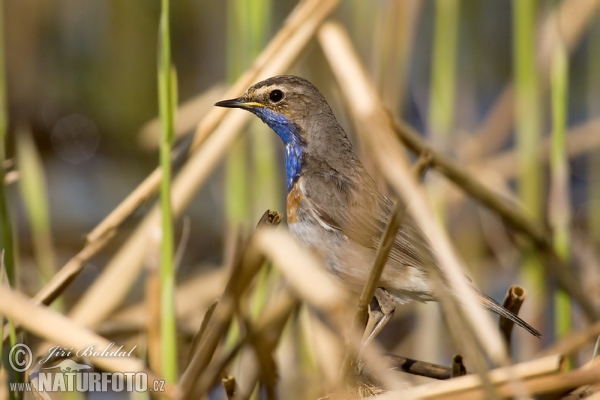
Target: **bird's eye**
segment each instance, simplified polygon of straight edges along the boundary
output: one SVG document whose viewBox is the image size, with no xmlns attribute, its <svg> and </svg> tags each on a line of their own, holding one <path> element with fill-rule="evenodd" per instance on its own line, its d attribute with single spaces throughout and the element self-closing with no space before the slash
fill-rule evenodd
<svg viewBox="0 0 600 400">
<path fill-rule="evenodd" d="M 271 102 L 276 103 L 282 100 L 284 96 L 283 92 L 281 90 L 277 89 L 274 90 L 269 93 L 269 98 Z"/>
</svg>

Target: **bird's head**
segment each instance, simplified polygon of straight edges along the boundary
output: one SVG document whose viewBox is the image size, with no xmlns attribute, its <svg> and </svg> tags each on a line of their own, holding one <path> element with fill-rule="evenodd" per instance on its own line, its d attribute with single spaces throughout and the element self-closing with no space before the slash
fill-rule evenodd
<svg viewBox="0 0 600 400">
<path fill-rule="evenodd" d="M 257 116 L 280 136 L 285 146 L 287 187 L 289 193 L 300 174 L 308 156 L 333 163 L 353 157 L 350 143 L 323 96 L 313 84 L 303 78 L 292 76 L 283 75 L 273 77 L 251 86 L 241 97 L 216 103 L 216 106 L 231 108 L 240 108 L 251 112 Z M 343 152 L 345 156 L 339 156 Z"/>
<path fill-rule="evenodd" d="M 283 75 L 273 77 L 251 86 L 241 97 L 216 103 L 215 106 L 244 109 L 256 115 L 279 135 L 285 144 L 304 144 L 311 141 L 311 134 L 319 115 L 324 113 L 333 116 L 329 107 L 321 94 L 312 83 L 300 77 Z"/>
</svg>

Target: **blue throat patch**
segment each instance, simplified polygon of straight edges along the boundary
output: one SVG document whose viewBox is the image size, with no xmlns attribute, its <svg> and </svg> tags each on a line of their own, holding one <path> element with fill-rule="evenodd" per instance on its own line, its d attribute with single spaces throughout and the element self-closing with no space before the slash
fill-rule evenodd
<svg viewBox="0 0 600 400">
<path fill-rule="evenodd" d="M 286 184 L 288 193 L 292 190 L 294 183 L 298 180 L 303 164 L 304 145 L 300 138 L 299 127 L 282 114 L 277 113 L 265 107 L 261 107 L 250 110 L 255 114 L 274 131 L 283 141 L 285 149 Z"/>
</svg>

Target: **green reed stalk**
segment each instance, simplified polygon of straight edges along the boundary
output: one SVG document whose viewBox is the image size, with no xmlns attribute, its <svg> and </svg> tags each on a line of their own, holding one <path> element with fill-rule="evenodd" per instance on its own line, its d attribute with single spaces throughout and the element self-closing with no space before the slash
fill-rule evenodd
<svg viewBox="0 0 600 400">
<path fill-rule="evenodd" d="M 0 284 L 10 286 L 14 288 L 17 287 L 17 259 L 16 242 L 12 220 L 8 203 L 5 182 L 5 163 L 7 155 L 7 151 L 6 147 L 7 141 L 8 115 L 7 104 L 6 85 L 4 27 L 4 1 L 0 2 L 0 223 L 1 234 L 0 251 L 3 250 L 3 259 L 0 265 L 4 268 L 9 282 L 4 282 L 4 277 L 0 278 Z M 18 374 L 5 363 L 8 380 L 10 382 L 23 382 L 22 374 Z M 9 342 L 11 347 L 15 345 L 17 341 L 17 337 L 15 328 L 11 320 L 9 320 L 10 338 Z M 12 399 L 21 398 L 24 394 L 11 392 L 6 384 L 8 392 L 7 398 Z M 8 361 L 8 357 L 4 357 L 4 352 L 9 350 L 3 347 L 0 340 L 0 355 L 3 361 Z M 4 337 L 3 326 L 0 330 L 0 337 Z M 0 274 L 4 274 L 1 270 Z"/>
<path fill-rule="evenodd" d="M 158 84 L 159 102 L 159 108 L 161 124 L 160 161 L 162 175 L 160 196 L 162 223 L 161 252 L 160 282 L 161 288 L 161 324 L 160 328 L 161 336 L 161 359 L 163 367 L 162 373 L 166 380 L 175 383 L 178 377 L 177 366 L 177 337 L 174 293 L 175 289 L 174 245 L 173 220 L 171 202 L 171 151 L 174 135 L 174 116 L 177 99 L 177 88 L 175 71 L 171 64 L 171 58 L 169 18 L 169 0 L 162 0 L 159 33 Z"/>
<path fill-rule="evenodd" d="M 248 139 L 246 135 L 240 135 L 229 151 L 226 162 L 226 212 L 229 225 L 236 231 L 241 227 L 249 228 L 248 216 L 249 218 L 250 189 L 249 174 L 247 173 L 248 163 L 247 151 Z M 233 82 L 243 71 L 249 62 L 249 58 L 247 46 L 248 34 L 247 2 L 242 0 L 228 0 L 227 5 L 227 63 L 228 67 L 227 76 L 229 81 Z"/>
<path fill-rule="evenodd" d="M 454 128 L 455 118 L 456 78 L 456 69 L 458 50 L 458 33 L 460 0 L 435 0 L 435 18 L 429 100 L 428 124 L 433 140 L 444 148 L 449 144 L 450 135 Z M 424 310 L 423 328 L 418 342 L 427 343 L 428 355 L 431 359 L 439 359 L 441 352 L 439 336 L 439 327 L 440 321 L 436 311 L 428 308 Z M 430 183 L 430 191 L 435 212 L 440 221 L 446 221 L 445 181 L 435 178 Z"/>
<path fill-rule="evenodd" d="M 512 2 L 513 12 L 513 69 L 515 85 L 516 119 L 516 135 L 519 169 L 517 181 L 519 194 L 527 214 L 536 221 L 541 221 L 543 205 L 542 198 L 542 175 L 540 151 L 541 133 L 541 127 L 538 73 L 536 66 L 535 27 L 537 4 L 535 0 L 516 0 Z M 522 272 L 522 279 L 525 285 L 533 295 L 533 305 L 538 308 L 545 282 L 545 278 L 535 258 L 534 250 L 532 247 L 525 255 Z"/>
<path fill-rule="evenodd" d="M 592 26 L 590 31 L 588 45 L 588 64 L 587 83 L 588 93 L 587 100 L 588 116 L 591 117 L 600 115 L 600 93 L 597 91 L 600 86 L 600 24 L 597 20 Z M 600 151 L 597 150 L 590 154 L 588 160 L 588 180 L 589 184 L 588 193 L 588 205 L 587 216 L 589 235 L 596 246 L 600 246 Z"/>
<path fill-rule="evenodd" d="M 437 0 L 435 4 L 435 21 L 430 92 L 430 101 L 429 124 L 431 130 L 438 140 L 446 141 L 454 126 L 456 90 L 456 73 L 458 49 L 459 8 L 460 4 L 459 0 Z"/>
<path fill-rule="evenodd" d="M 7 111 L 6 88 L 4 50 L 4 2 L 0 3 L 0 220 L 2 232 L 2 249 L 4 249 L 4 263 L 9 280 L 9 284 L 15 288 L 16 282 L 16 259 L 15 246 L 13 234 L 13 228 L 6 197 L 5 174 L 5 165 L 7 154 L 6 146 L 7 142 L 8 113 Z"/>
<path fill-rule="evenodd" d="M 435 141 L 445 147 L 448 143 L 451 133 L 454 128 L 456 89 L 456 72 L 458 49 L 459 8 L 460 4 L 459 0 L 437 0 L 435 4 L 435 21 L 430 90 L 429 121 L 429 129 Z M 435 201 L 435 207 L 438 218 L 445 220 L 445 204 L 441 182 L 436 180 L 432 188 Z"/>
<path fill-rule="evenodd" d="M 16 135 L 17 143 L 17 157 L 20 177 L 19 186 L 29 223 L 33 242 L 34 256 L 41 278 L 41 285 L 47 283 L 56 272 L 56 257 L 52 240 L 50 217 L 48 207 L 48 199 L 43 164 L 31 134 L 28 130 L 23 129 L 18 131 Z M 60 301 L 55 301 L 52 306 L 62 309 L 65 305 Z"/>
<path fill-rule="evenodd" d="M 568 156 L 566 152 L 566 135 L 568 88 L 568 56 L 565 47 L 559 44 L 554 51 L 552 62 L 551 88 L 552 94 L 552 136 L 550 165 L 551 173 L 550 208 L 549 220 L 553 231 L 554 246 L 559 257 L 566 261 L 570 258 L 570 234 L 571 216 L 569 196 L 569 177 Z M 562 337 L 572 330 L 572 314 L 570 298 L 567 293 L 559 288 L 555 295 L 555 332 L 558 337 Z"/>
</svg>

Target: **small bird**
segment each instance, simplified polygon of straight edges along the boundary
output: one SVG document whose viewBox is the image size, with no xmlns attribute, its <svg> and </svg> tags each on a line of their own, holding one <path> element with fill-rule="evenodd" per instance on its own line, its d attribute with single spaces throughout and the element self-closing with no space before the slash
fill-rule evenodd
<svg viewBox="0 0 600 400">
<path fill-rule="evenodd" d="M 381 192 L 354 152 L 351 143 L 322 94 L 311 82 L 296 76 L 283 75 L 273 77 L 253 85 L 239 98 L 217 102 L 215 106 L 247 110 L 256 115 L 280 137 L 284 143 L 287 195 L 287 220 L 289 229 L 302 243 L 320 256 L 329 270 L 354 292 L 360 293 L 365 283 L 379 243 L 394 206 L 393 202 Z M 379 301 L 382 293 L 401 304 L 415 300 L 423 302 L 437 300 L 433 288 L 430 265 L 436 269 L 434 253 L 428 240 L 420 229 L 406 215 L 398 232 L 378 285 Z M 542 336 L 539 332 L 491 298 L 477 291 L 478 299 L 488 309 L 512 321 L 537 337 Z"/>
</svg>

